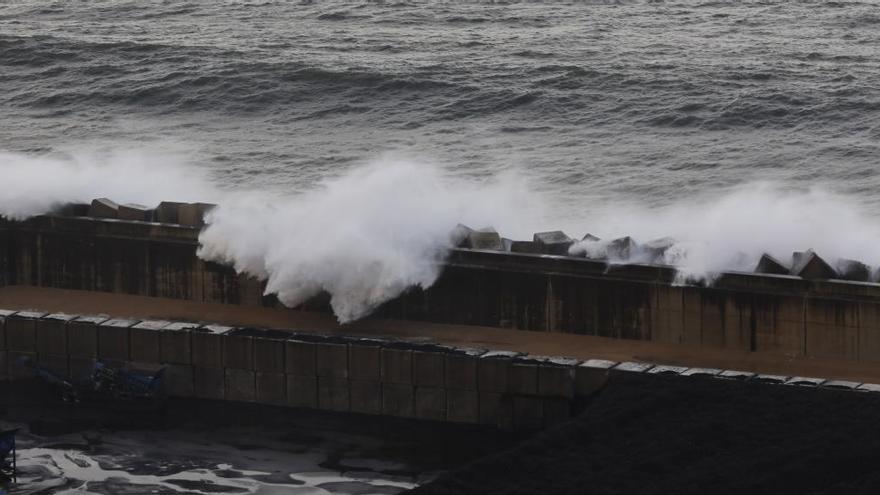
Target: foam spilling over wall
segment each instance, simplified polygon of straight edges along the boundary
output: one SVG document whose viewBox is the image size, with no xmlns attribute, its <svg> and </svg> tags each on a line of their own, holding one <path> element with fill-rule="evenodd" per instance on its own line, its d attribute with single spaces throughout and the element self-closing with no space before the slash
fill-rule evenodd
<svg viewBox="0 0 880 495">
<path fill-rule="evenodd" d="M 275 293 L 285 305 L 295 306 L 323 291 L 330 293 L 333 309 L 341 322 L 360 318 L 412 286 L 429 287 L 437 278 L 448 250 L 454 247 L 547 255 L 587 257 L 611 264 L 650 263 L 676 266 L 680 281 L 710 281 L 721 271 L 757 271 L 763 273 L 876 281 L 875 267 L 880 266 L 880 225 L 852 198 L 817 189 L 791 193 L 771 184 L 752 184 L 707 196 L 682 198 L 659 207 L 631 201 L 586 195 L 559 203 L 535 184 L 514 173 L 478 180 L 451 175 L 442 169 L 409 161 L 383 159 L 326 180 L 307 193 L 292 195 L 279 191 L 221 191 L 186 158 L 169 153 L 124 152 L 72 153 L 59 157 L 0 153 L 3 186 L 0 190 L 0 216 L 17 219 L 59 210 L 59 204 L 92 203 L 81 210 L 66 208 L 65 214 L 182 224 L 201 228 L 199 256 L 226 264 L 267 281 L 267 293 Z M 162 203 L 167 199 L 194 203 Z M 563 230 L 546 231 L 549 225 Z"/>
</svg>

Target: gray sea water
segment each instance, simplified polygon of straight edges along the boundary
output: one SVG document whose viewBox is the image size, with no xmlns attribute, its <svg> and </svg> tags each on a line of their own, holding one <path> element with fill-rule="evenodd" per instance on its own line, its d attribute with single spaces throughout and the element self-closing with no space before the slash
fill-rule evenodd
<svg viewBox="0 0 880 495">
<path fill-rule="evenodd" d="M 648 204 L 667 204 L 686 195 L 726 189 L 752 180 L 776 180 L 794 188 L 820 183 L 855 197 L 874 212 L 878 208 L 876 159 L 880 134 L 880 17 L 877 2 L 813 1 L 487 2 L 88 1 L 82 2 L 25 0 L 0 3 L 0 149 L 35 155 L 81 146 L 112 147 L 133 143 L 158 149 L 180 146 L 221 185 L 297 191 L 392 151 L 439 164 L 458 176 L 479 177 L 518 167 L 563 203 L 585 196 L 613 199 L 634 198 Z"/>
</svg>

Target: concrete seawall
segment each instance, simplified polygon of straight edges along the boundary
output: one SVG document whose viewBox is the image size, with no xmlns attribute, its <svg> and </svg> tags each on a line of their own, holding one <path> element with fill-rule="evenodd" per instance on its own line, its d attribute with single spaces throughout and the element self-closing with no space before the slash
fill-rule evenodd
<svg viewBox="0 0 880 495">
<path fill-rule="evenodd" d="M 793 276 L 734 273 L 722 274 L 712 287 L 670 285 L 675 273 L 671 267 L 642 265 L 607 266 L 601 262 L 569 257 L 454 249 L 437 284 L 425 291 L 414 290 L 381 307 L 377 316 L 402 319 L 590 335 L 686 345 L 698 348 L 764 352 L 786 355 L 867 362 L 880 362 L 880 284 L 829 280 L 808 280 Z M 263 296 L 260 281 L 236 274 L 230 267 L 202 261 L 196 255 L 199 227 L 89 218 L 44 216 L 21 222 L 0 223 L 0 283 L 111 292 L 240 305 L 275 306 L 276 298 Z M 304 305 L 308 309 L 326 309 L 326 302 L 319 299 Z"/>
</svg>

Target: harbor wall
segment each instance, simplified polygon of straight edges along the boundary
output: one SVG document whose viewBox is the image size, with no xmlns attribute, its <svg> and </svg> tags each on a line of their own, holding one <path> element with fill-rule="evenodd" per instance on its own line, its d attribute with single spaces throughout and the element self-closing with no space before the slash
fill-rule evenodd
<svg viewBox="0 0 880 495">
<path fill-rule="evenodd" d="M 415 289 L 384 305 L 376 312 L 379 317 L 590 335 L 671 343 L 714 349 L 731 349 L 880 363 L 880 284 L 832 280 L 807 280 L 792 276 L 743 273 L 722 273 L 712 286 L 673 285 L 673 268 L 653 265 L 611 265 L 582 258 L 460 249 L 452 250 L 439 280 L 428 290 Z M 133 294 L 229 304 L 272 306 L 279 304 L 273 296 L 264 296 L 261 281 L 236 273 L 231 267 L 204 261 L 196 257 L 199 227 L 160 223 L 43 215 L 23 222 L 0 222 L 0 283 Z M 304 305 L 307 309 L 328 310 L 326 298 L 319 298 Z"/>
</svg>

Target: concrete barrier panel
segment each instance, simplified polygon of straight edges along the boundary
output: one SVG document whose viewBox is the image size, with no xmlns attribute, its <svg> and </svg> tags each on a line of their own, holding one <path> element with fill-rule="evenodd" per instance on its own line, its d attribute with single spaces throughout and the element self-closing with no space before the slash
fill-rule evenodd
<svg viewBox="0 0 880 495">
<path fill-rule="evenodd" d="M 666 365 L 657 365 L 646 372 L 649 374 L 675 375 L 679 375 L 687 370 L 687 367 Z"/>
<path fill-rule="evenodd" d="M 15 311 L 8 310 L 4 310 L 0 309 L 0 350 L 4 351 L 7 350 L 6 323 L 6 319 L 11 315 L 15 314 Z M 8 373 L 7 369 L 4 373 Z"/>
<path fill-rule="evenodd" d="M 318 409 L 342 412 L 347 412 L 350 408 L 349 385 L 348 380 L 324 376 L 318 376 Z"/>
<path fill-rule="evenodd" d="M 188 365 L 192 364 L 192 332 L 200 326 L 198 324 L 185 322 L 174 322 L 164 327 L 160 334 L 160 358 L 163 363 L 182 365 Z"/>
<path fill-rule="evenodd" d="M 110 319 L 98 325 L 98 358 L 104 360 L 111 360 L 123 362 L 130 360 L 130 331 L 131 327 L 137 324 L 138 320 L 120 319 Z"/>
<path fill-rule="evenodd" d="M 36 321 L 47 314 L 44 312 L 21 311 L 10 316 L 6 320 L 6 332 L 7 346 L 8 350 L 12 351 L 32 353 L 37 351 L 36 338 Z"/>
<path fill-rule="evenodd" d="M 349 385 L 350 387 L 350 408 L 351 412 L 370 414 L 382 414 L 382 386 L 380 382 L 376 380 L 351 380 Z"/>
<path fill-rule="evenodd" d="M 537 394 L 538 386 L 538 370 L 539 364 L 545 360 L 543 357 L 519 356 L 511 361 L 508 366 L 507 387 L 507 391 L 512 394 L 531 395 Z"/>
<path fill-rule="evenodd" d="M 267 372 L 258 372 L 256 374 L 256 401 L 263 404 L 279 405 L 283 405 L 287 404 L 287 389 L 286 378 L 283 373 Z"/>
<path fill-rule="evenodd" d="M 543 408 L 543 399 L 531 396 L 513 396 L 513 425 L 515 430 L 538 430 L 542 428 L 544 423 Z"/>
<path fill-rule="evenodd" d="M 253 344 L 254 348 L 254 367 L 256 371 L 266 373 L 278 373 L 283 374 L 285 371 L 285 339 L 291 335 L 287 332 L 279 331 L 265 330 L 254 336 Z"/>
<path fill-rule="evenodd" d="M 192 350 L 192 361 L 195 366 L 214 368 L 223 368 L 223 334 L 232 330 L 234 328 L 217 325 L 206 325 L 195 329 L 191 332 Z"/>
<path fill-rule="evenodd" d="M 543 423 L 544 428 L 549 428 L 567 421 L 571 418 L 571 403 L 569 400 L 557 398 L 545 398 L 542 403 Z"/>
<path fill-rule="evenodd" d="M 72 320 L 76 318 L 76 315 L 68 315 L 61 313 L 57 313 L 47 315 L 36 322 L 37 351 L 41 354 L 68 355 L 68 341 L 67 324 Z"/>
<path fill-rule="evenodd" d="M 486 352 L 481 349 L 456 348 L 445 354 L 445 384 L 448 389 L 465 390 L 475 391 L 478 390 L 478 366 L 480 356 Z"/>
<path fill-rule="evenodd" d="M 0 382 L 4 382 L 9 380 L 9 368 L 8 351 L 4 350 L 0 350 Z"/>
<path fill-rule="evenodd" d="M 67 323 L 67 332 L 68 352 L 71 357 L 87 359 L 95 359 L 98 354 L 98 333 L 97 326 L 109 319 L 103 316 L 80 316 Z"/>
<path fill-rule="evenodd" d="M 445 386 L 445 375 L 446 353 L 444 349 L 439 348 L 432 350 L 414 350 L 412 355 L 413 363 L 413 376 L 414 384 L 418 386 L 441 388 Z"/>
<path fill-rule="evenodd" d="M 414 387 L 408 384 L 390 383 L 382 383 L 382 411 L 385 415 L 410 418 L 414 416 Z"/>
<path fill-rule="evenodd" d="M 193 366 L 181 364 L 167 364 L 165 374 L 165 390 L 167 394 L 172 397 L 193 397 L 195 393 L 195 385 L 194 370 Z"/>
<path fill-rule="evenodd" d="M 287 386 L 287 405 L 292 407 L 305 408 L 318 408 L 317 389 L 317 377 L 313 375 L 311 376 L 306 376 L 287 374 L 286 378 Z"/>
<path fill-rule="evenodd" d="M 12 381 L 31 379 L 35 377 L 33 370 L 26 365 L 25 362 L 35 363 L 37 359 L 37 354 L 34 352 L 8 351 L 8 378 Z"/>
<path fill-rule="evenodd" d="M 513 403 L 512 399 L 508 397 L 506 398 L 500 393 L 479 391 L 479 408 L 480 424 L 492 426 L 507 430 L 512 429 L 514 424 Z"/>
<path fill-rule="evenodd" d="M 225 369 L 225 400 L 244 402 L 251 402 L 255 401 L 256 395 L 256 383 L 255 372 L 251 370 L 237 369 Z"/>
<path fill-rule="evenodd" d="M 580 361 L 573 359 L 553 357 L 548 359 L 539 366 L 538 371 L 538 395 L 546 397 L 554 397 L 571 398 L 574 396 L 575 368 Z"/>
<path fill-rule="evenodd" d="M 521 355 L 521 353 L 506 351 L 490 351 L 480 356 L 478 363 L 478 389 L 482 392 L 505 393 L 508 391 L 508 369 L 514 358 Z"/>
<path fill-rule="evenodd" d="M 597 359 L 591 359 L 581 364 L 575 368 L 575 395 L 580 396 L 587 396 L 592 394 L 600 389 L 604 386 L 608 379 L 609 372 L 617 363 L 612 361 Z"/>
<path fill-rule="evenodd" d="M 332 342 L 317 342 L 315 347 L 316 365 L 316 372 L 319 377 L 335 378 L 343 380 L 347 380 L 349 375 L 348 366 L 348 345 L 344 343 Z M 319 380 L 319 388 L 321 386 Z"/>
<path fill-rule="evenodd" d="M 168 325 L 169 321 L 153 320 L 145 320 L 131 327 L 130 332 L 130 360 L 134 362 L 153 363 L 161 363 L 161 335 L 162 329 Z"/>
<path fill-rule="evenodd" d="M 480 417 L 479 410 L 480 400 L 479 393 L 475 390 L 470 390 L 446 389 L 447 407 L 447 420 L 451 422 L 475 424 L 480 422 Z"/>
<path fill-rule="evenodd" d="M 415 417 L 421 419 L 439 421 L 445 421 L 447 414 L 446 412 L 447 408 L 446 390 L 440 387 L 435 387 L 417 386 L 415 390 Z"/>
<path fill-rule="evenodd" d="M 285 342 L 285 358 L 286 374 L 291 375 L 313 377 L 317 377 L 316 354 L 316 347 L 315 343 L 301 340 L 289 340 Z M 316 390 L 316 383 L 313 389 Z M 313 407 L 311 406 L 302 406 L 305 407 Z"/>
<path fill-rule="evenodd" d="M 223 367 L 244 370 L 254 370 L 254 353 L 253 338 L 251 329 L 243 328 L 237 328 L 223 334 Z"/>
<path fill-rule="evenodd" d="M 225 398 L 226 382 L 226 378 L 224 369 L 219 367 L 209 367 L 196 365 L 193 367 L 194 383 L 194 396 L 203 399 L 208 399 L 221 400 Z"/>
<path fill-rule="evenodd" d="M 381 374 L 382 382 L 386 384 L 413 384 L 412 350 L 405 348 L 382 348 L 381 354 L 382 362 Z"/>
<path fill-rule="evenodd" d="M 381 348 L 382 342 L 373 340 L 362 339 L 351 343 L 348 348 L 349 354 L 349 376 L 352 380 L 369 381 L 379 382 L 381 378 Z M 351 407 L 354 408 L 354 402 Z"/>
</svg>

